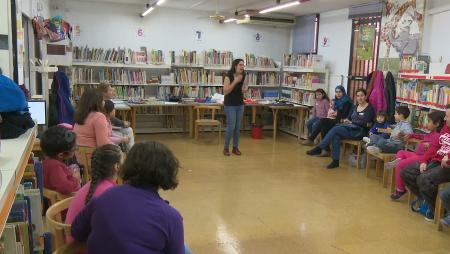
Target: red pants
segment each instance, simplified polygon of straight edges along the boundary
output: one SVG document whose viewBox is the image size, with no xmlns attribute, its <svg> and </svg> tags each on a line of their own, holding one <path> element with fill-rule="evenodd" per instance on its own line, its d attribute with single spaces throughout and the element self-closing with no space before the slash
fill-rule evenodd
<svg viewBox="0 0 450 254">
<path fill-rule="evenodd" d="M 401 171 L 406 167 L 419 161 L 422 156 L 415 153 L 416 152 L 411 152 L 404 150 L 400 150 L 402 151 L 397 152 L 396 157 L 398 159 L 400 159 L 397 164 L 395 170 L 396 183 L 396 187 L 397 191 L 405 191 L 405 184 L 401 178 L 400 175 Z"/>
</svg>

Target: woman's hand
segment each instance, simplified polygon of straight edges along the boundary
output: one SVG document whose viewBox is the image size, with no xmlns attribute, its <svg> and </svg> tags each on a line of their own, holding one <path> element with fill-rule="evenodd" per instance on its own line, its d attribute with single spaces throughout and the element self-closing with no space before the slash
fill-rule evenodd
<svg viewBox="0 0 450 254">
<path fill-rule="evenodd" d="M 344 119 L 343 123 L 347 124 L 351 124 L 352 122 L 350 120 L 346 119 Z"/>
<path fill-rule="evenodd" d="M 239 75 L 235 75 L 234 78 L 234 83 L 236 83 L 236 84 L 241 82 L 243 79 L 243 75 L 241 74 L 237 74 Z"/>
</svg>

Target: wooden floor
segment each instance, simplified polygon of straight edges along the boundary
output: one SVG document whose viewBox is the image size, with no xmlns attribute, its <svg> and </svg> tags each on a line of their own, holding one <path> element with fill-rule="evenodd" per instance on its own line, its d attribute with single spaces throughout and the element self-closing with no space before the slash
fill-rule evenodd
<svg viewBox="0 0 450 254">
<path fill-rule="evenodd" d="M 243 134 L 241 145 L 242 156 L 223 157 L 222 152 L 222 145 L 208 133 L 203 141 L 197 142 L 181 134 L 141 136 L 139 140 L 155 140 L 165 143 L 173 150 L 181 162 L 182 168 L 179 175 L 180 185 L 175 191 L 163 192 L 162 196 L 181 212 L 184 218 L 185 240 L 195 254 L 212 254 L 219 253 L 236 254 L 240 253 L 261 254 L 359 253 L 394 254 L 410 253 L 431 254 L 450 253 L 450 229 L 445 229 L 443 233 L 436 230 L 435 224 L 425 221 L 423 217 L 409 211 L 406 201 L 398 202 L 390 202 L 388 190 L 383 188 L 377 178 L 366 178 L 363 171 L 347 167 L 346 163 L 336 170 L 326 170 L 325 166 L 329 163 L 330 158 L 313 158 L 305 155 L 306 148 L 298 144 L 295 138 L 282 134 L 274 144 L 269 133 L 264 140 L 252 140 L 247 134 Z"/>
</svg>

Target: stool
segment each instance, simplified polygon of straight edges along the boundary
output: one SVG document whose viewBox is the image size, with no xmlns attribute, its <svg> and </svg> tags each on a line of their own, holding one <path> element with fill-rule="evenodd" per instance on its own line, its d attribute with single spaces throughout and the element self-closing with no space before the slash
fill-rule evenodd
<svg viewBox="0 0 450 254">
<path fill-rule="evenodd" d="M 360 169 L 360 165 L 362 152 L 362 146 L 363 142 L 360 140 L 355 140 L 346 139 L 341 141 L 342 145 L 343 143 L 343 154 L 345 157 L 346 151 L 346 145 L 350 145 L 352 147 L 357 147 L 357 169 Z"/>
</svg>

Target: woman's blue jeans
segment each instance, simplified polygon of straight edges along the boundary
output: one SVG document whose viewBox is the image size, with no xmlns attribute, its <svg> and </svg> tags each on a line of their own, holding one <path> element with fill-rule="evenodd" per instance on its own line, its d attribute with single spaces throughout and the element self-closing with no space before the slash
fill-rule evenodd
<svg viewBox="0 0 450 254">
<path fill-rule="evenodd" d="M 231 135 L 233 135 L 233 148 L 238 148 L 239 146 L 239 138 L 241 121 L 244 113 L 244 105 L 239 105 L 241 106 L 225 106 L 224 109 L 226 117 L 227 128 L 226 131 L 224 147 L 225 149 L 229 149 L 230 139 L 231 139 Z"/>
</svg>

